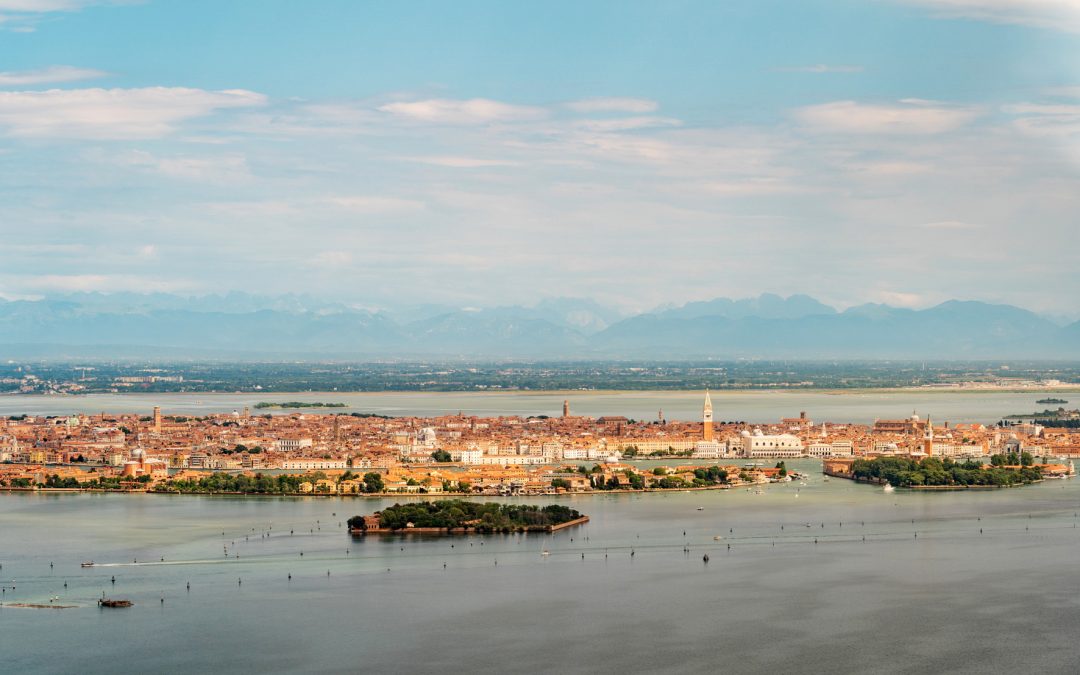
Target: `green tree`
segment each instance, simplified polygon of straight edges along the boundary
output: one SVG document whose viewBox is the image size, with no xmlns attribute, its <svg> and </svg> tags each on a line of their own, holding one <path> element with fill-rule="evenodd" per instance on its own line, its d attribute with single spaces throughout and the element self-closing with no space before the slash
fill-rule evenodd
<svg viewBox="0 0 1080 675">
<path fill-rule="evenodd" d="M 364 491 L 368 493 L 379 493 L 384 490 L 385 486 L 382 476 L 378 473 L 374 472 L 369 472 L 364 475 L 363 480 L 365 484 Z"/>
<path fill-rule="evenodd" d="M 442 463 L 451 462 L 452 460 L 450 453 L 445 450 L 440 449 L 435 451 L 430 455 L 433 461 Z"/>
</svg>

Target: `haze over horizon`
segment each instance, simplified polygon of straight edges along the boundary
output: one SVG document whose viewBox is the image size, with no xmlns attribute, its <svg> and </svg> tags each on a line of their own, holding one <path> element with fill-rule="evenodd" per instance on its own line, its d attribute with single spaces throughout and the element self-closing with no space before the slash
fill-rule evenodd
<svg viewBox="0 0 1080 675">
<path fill-rule="evenodd" d="M 947 0 L 687 2 L 416 3 L 152 2 L 0 0 L 0 298 L 28 299 L 78 292 L 309 294 L 325 301 L 385 308 L 431 304 L 458 307 L 532 306 L 546 298 L 591 298 L 626 315 L 689 301 L 804 294 L 841 309 L 872 302 L 922 310 L 953 299 L 1013 305 L 1063 320 L 1076 318 L 1080 249 L 1074 242 L 1080 194 L 1080 4 L 1062 0 Z"/>
</svg>

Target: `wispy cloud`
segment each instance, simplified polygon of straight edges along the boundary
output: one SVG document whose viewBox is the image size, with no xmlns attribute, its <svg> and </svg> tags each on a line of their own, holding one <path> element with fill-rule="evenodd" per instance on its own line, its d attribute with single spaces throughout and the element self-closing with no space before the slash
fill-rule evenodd
<svg viewBox="0 0 1080 675">
<path fill-rule="evenodd" d="M 477 168 L 500 167 L 518 166 L 521 162 L 505 159 L 482 158 L 463 156 L 420 156 L 402 158 L 406 161 L 453 168 Z"/>
<path fill-rule="evenodd" d="M 18 286 L 31 292 L 123 292 L 138 289 L 143 292 L 181 292 L 193 288 L 193 284 L 185 280 L 168 280 L 140 275 L 120 274 L 52 274 L 50 275 L 30 275 L 16 277 Z"/>
<path fill-rule="evenodd" d="M 840 65 L 814 64 L 812 65 L 792 66 L 780 67 L 773 69 L 779 72 L 810 73 L 816 74 L 835 73 L 860 73 L 864 71 L 863 66 L 853 65 Z"/>
<path fill-rule="evenodd" d="M 918 227 L 923 229 L 940 230 L 973 230 L 982 229 L 983 225 L 957 220 L 945 220 L 941 221 L 930 222 L 918 224 Z"/>
<path fill-rule="evenodd" d="M 1042 136 L 1046 137 L 1061 136 L 1075 136 L 1080 137 L 1080 104 L 1069 104 L 1057 103 L 1051 104 L 1020 103 L 1003 106 L 1001 110 L 1007 114 L 1015 116 L 1014 126 L 1021 131 L 1031 136 Z"/>
<path fill-rule="evenodd" d="M 980 112 L 971 108 L 947 106 L 917 99 L 905 99 L 896 104 L 890 105 L 861 103 L 849 100 L 832 102 L 800 108 L 795 113 L 796 118 L 806 125 L 830 132 L 869 134 L 894 134 L 911 135 L 938 134 L 954 130 L 963 126 L 977 117 Z"/>
<path fill-rule="evenodd" d="M 143 150 L 133 150 L 119 155 L 96 153 L 89 153 L 91 159 L 98 159 L 104 163 L 154 172 L 170 178 L 217 184 L 233 184 L 250 180 L 252 176 L 246 159 L 243 155 L 229 154 L 222 156 L 205 157 L 181 155 L 175 156 L 159 156 Z"/>
<path fill-rule="evenodd" d="M 0 128 L 10 136 L 107 139 L 153 138 L 169 134 L 184 120 L 207 115 L 219 109 L 261 106 L 267 101 L 263 95 L 245 90 L 212 91 L 186 88 L 153 87 L 134 89 L 88 89 L 0 92 Z"/>
<path fill-rule="evenodd" d="M 548 115 L 547 110 L 539 107 L 510 104 L 489 99 L 476 98 L 467 100 L 435 99 L 393 102 L 377 107 L 380 111 L 411 120 L 436 124 L 467 125 L 542 119 Z"/>
<path fill-rule="evenodd" d="M 60 12 L 74 12 L 93 5 L 103 5 L 118 4 L 122 2 L 133 2 L 138 0 L 0 0 L 0 30 L 5 30 L 13 32 L 34 32 L 36 23 L 45 15 Z"/>
<path fill-rule="evenodd" d="M 108 76 L 108 73 L 99 70 L 62 65 L 57 65 L 35 70 L 0 72 L 0 87 L 17 87 L 44 84 L 51 84 L 96 79 Z"/>
<path fill-rule="evenodd" d="M 581 113 L 613 112 L 632 113 L 637 114 L 653 112 L 659 108 L 658 102 L 649 99 L 628 97 L 595 97 L 566 103 L 565 107 L 570 110 Z"/>
<path fill-rule="evenodd" d="M 652 116 L 634 116 L 619 118 L 577 120 L 574 124 L 575 127 L 591 131 L 604 132 L 626 131 L 640 129 L 663 127 L 674 127 L 681 126 L 682 122 L 675 118 Z"/>
<path fill-rule="evenodd" d="M 418 201 L 393 197 L 371 196 L 340 196 L 327 199 L 326 202 L 341 209 L 354 213 L 381 213 L 411 211 L 417 211 L 424 208 L 424 204 Z"/>
<path fill-rule="evenodd" d="M 1075 33 L 1080 32 L 1080 3 L 1076 0 L 898 0 L 904 3 L 925 7 L 933 11 L 935 15 L 945 18 L 963 18 L 1007 24 L 1015 24 Z"/>
<path fill-rule="evenodd" d="M 92 4 L 104 4 L 90 0 L 0 0 L 0 11 L 24 12 L 29 13 L 44 13 L 60 11 L 73 11 Z"/>
</svg>

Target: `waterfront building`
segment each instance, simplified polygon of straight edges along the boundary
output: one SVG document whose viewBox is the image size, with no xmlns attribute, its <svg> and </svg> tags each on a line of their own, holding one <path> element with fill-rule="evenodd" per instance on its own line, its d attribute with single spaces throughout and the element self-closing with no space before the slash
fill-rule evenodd
<svg viewBox="0 0 1080 675">
<path fill-rule="evenodd" d="M 714 440 L 700 440 L 695 443 L 692 457 L 698 459 L 718 459 L 723 457 L 727 448 L 726 444 L 720 443 Z"/>
<path fill-rule="evenodd" d="M 743 431 L 740 436 L 743 457 L 750 458 L 797 458 L 804 456 L 804 448 L 800 438 L 791 434 L 784 434 L 766 435 L 759 429 L 755 429 L 752 433 L 748 431 Z"/>
<path fill-rule="evenodd" d="M 285 470 L 299 470 L 304 471 L 330 469 L 343 469 L 347 468 L 347 461 L 343 459 L 300 458 L 284 460 L 281 464 L 281 468 Z"/>
<path fill-rule="evenodd" d="M 130 458 L 123 466 L 122 475 L 126 477 L 137 478 L 143 476 L 148 476 L 155 479 L 168 477 L 168 463 L 159 459 L 149 458 L 144 450 L 137 448 L 131 451 Z"/>
</svg>

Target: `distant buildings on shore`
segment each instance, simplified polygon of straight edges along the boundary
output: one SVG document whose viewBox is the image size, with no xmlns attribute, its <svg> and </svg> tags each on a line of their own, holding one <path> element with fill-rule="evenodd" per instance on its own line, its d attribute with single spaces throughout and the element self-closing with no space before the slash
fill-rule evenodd
<svg viewBox="0 0 1080 675">
<path fill-rule="evenodd" d="M 147 418 L 135 414 L 0 418 L 0 461 L 12 465 L 95 467 L 131 478 L 155 478 L 180 470 L 269 471 L 304 472 L 451 464 L 480 467 L 525 467 L 614 464 L 634 459 L 669 457 L 708 461 L 854 457 L 890 455 L 980 458 L 997 452 L 1026 450 L 1036 455 L 1080 456 L 1080 430 L 1050 428 L 1031 423 L 1003 427 L 974 424 L 937 425 L 915 414 L 903 419 L 880 419 L 869 425 L 834 422 L 816 424 L 806 413 L 767 424 L 715 421 L 711 396 L 705 391 L 700 423 L 666 421 L 661 411 L 653 422 L 620 416 L 588 417 L 571 415 L 570 400 L 564 401 L 560 417 L 479 417 L 460 414 L 427 418 L 411 417 L 390 418 L 339 414 L 252 415 L 246 410 L 200 417 L 168 416 L 157 406 Z"/>
</svg>

